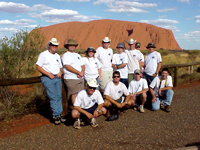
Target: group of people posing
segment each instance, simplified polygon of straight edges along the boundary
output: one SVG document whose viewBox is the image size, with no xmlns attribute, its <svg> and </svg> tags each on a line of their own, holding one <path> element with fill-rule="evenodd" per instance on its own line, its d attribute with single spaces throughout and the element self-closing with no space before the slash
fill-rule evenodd
<svg viewBox="0 0 200 150">
<path fill-rule="evenodd" d="M 162 63 L 162 59 L 160 53 L 154 50 L 157 47 L 152 43 L 150 43 L 145 47 L 150 51 L 145 57 L 140 51 L 141 44 L 135 40 L 131 39 L 128 41 L 129 49 L 125 49 L 124 43 L 118 43 L 116 47 L 118 51 L 117 53 L 113 54 L 113 50 L 109 48 L 111 41 L 107 36 L 101 41 L 102 46 L 97 48 L 96 50 L 92 47 L 88 47 L 85 53 L 85 57 L 81 57 L 79 54 L 74 52 L 75 48 L 79 45 L 72 39 L 65 41 L 64 46 L 67 50 L 67 52 L 63 54 L 61 58 L 56 52 L 59 43 L 56 38 L 52 38 L 47 45 L 47 50 L 42 52 L 40 54 L 36 63 L 36 69 L 42 74 L 41 81 L 45 88 L 48 96 L 49 97 L 53 120 L 56 125 L 66 121 L 66 119 L 62 114 L 63 109 L 62 105 L 61 86 L 61 77 L 64 72 L 64 82 L 66 85 L 68 94 L 73 105 L 72 116 L 75 120 L 74 125 L 75 129 L 81 129 L 81 124 L 89 122 L 93 128 L 98 126 L 96 119 L 99 116 L 104 115 L 107 117 L 107 121 L 112 121 L 118 119 L 118 114 L 123 113 L 125 109 L 132 108 L 142 113 L 145 113 L 144 106 L 145 102 L 150 98 L 152 110 L 157 110 L 161 108 L 167 112 L 170 112 L 170 105 L 173 97 L 172 82 L 172 78 L 167 68 L 163 68 L 161 72 L 161 76 L 158 76 Z"/>
</svg>

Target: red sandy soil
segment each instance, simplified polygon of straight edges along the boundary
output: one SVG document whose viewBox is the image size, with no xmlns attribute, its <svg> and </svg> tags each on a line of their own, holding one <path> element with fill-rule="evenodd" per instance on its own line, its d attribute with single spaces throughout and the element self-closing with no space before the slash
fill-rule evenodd
<svg viewBox="0 0 200 150">
<path fill-rule="evenodd" d="M 121 42 L 125 43 L 126 47 L 128 47 L 127 41 L 131 38 L 141 43 L 141 49 L 146 49 L 146 45 L 150 42 L 153 42 L 157 48 L 161 48 L 175 50 L 181 50 L 181 49 L 176 40 L 171 30 L 162 28 L 152 25 L 144 23 L 136 22 L 125 21 L 105 19 L 103 20 L 95 20 L 87 22 L 77 22 L 79 21 L 72 22 L 68 22 L 56 24 L 40 28 L 46 38 L 45 41 L 45 47 L 48 42 L 52 37 L 57 38 L 60 43 L 59 48 L 64 48 L 64 44 L 71 38 L 75 40 L 79 44 L 77 49 L 86 49 L 91 46 L 95 48 L 101 46 L 101 42 L 104 37 L 107 36 L 111 39 L 111 43 L 110 48 L 116 48 L 117 44 Z"/>
<path fill-rule="evenodd" d="M 1 130 L 0 131 L 0 138 L 4 138 L 9 136 L 22 133 L 30 130 L 30 129 L 39 127 L 45 125 L 50 124 L 50 121 L 42 116 L 38 114 L 31 114 L 26 116 L 21 119 L 11 120 L 13 121 L 7 122 L 2 121 L 0 125 Z M 174 88 L 175 91 L 184 88 L 193 87 L 199 85 L 200 83 L 200 81 L 199 81 L 197 82 L 196 82 L 184 85 L 179 86 Z"/>
</svg>

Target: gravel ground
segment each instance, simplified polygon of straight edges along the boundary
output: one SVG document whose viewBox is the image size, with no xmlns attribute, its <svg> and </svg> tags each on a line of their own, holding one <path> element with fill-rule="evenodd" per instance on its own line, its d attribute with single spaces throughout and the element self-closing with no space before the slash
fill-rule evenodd
<svg viewBox="0 0 200 150">
<path fill-rule="evenodd" d="M 0 149 L 4 150 L 7 149 L 68 149 L 117 149 L 123 149 L 146 150 L 150 149 L 157 150 L 163 150 L 195 145 L 200 145 L 200 85 L 197 86 L 186 88 L 175 91 L 175 93 L 171 107 L 171 113 L 166 113 L 165 111 L 159 110 L 155 112 L 147 109 L 145 109 L 145 113 L 140 113 L 131 109 L 127 110 L 124 114 L 120 116 L 118 120 L 111 122 L 105 122 L 106 118 L 102 116 L 97 119 L 99 127 L 93 128 L 90 126 L 84 126 L 79 130 L 74 129 L 71 122 L 57 126 L 50 124 L 29 130 L 30 131 L 0 139 Z"/>
</svg>

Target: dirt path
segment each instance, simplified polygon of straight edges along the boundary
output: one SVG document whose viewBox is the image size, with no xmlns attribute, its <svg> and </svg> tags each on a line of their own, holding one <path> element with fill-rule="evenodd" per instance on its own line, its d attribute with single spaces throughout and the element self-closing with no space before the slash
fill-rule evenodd
<svg viewBox="0 0 200 150">
<path fill-rule="evenodd" d="M 191 84 L 180 86 L 174 89 L 175 93 L 171 108 L 173 112 L 167 113 L 161 110 L 154 112 L 146 109 L 144 115 L 132 110 L 127 110 L 127 112 L 116 121 L 112 122 L 106 122 L 104 117 L 97 118 L 100 126 L 96 129 L 93 129 L 89 126 L 84 127 L 79 131 L 75 130 L 70 124 L 55 126 L 49 122 L 49 120 L 39 115 L 40 114 L 29 115 L 21 119 L 10 122 L 0 126 L 1 128 L 0 135 L 1 141 L 0 148 L 14 148 L 27 149 L 36 148 L 40 148 L 44 146 L 43 149 L 59 149 L 64 148 L 71 149 L 83 148 L 81 149 L 94 148 L 96 149 L 111 148 L 121 149 L 124 145 L 128 149 L 134 147 L 134 149 L 168 149 L 174 147 L 180 147 L 200 144 L 200 131 L 199 133 L 200 125 L 200 82 L 196 82 Z M 95 146 L 95 142 L 100 144 L 96 148 Z M 45 141 L 50 145 L 43 145 Z M 91 145 L 87 145 L 89 141 Z M 8 144 L 9 141 L 13 141 L 9 144 Z M 92 137 L 93 142 L 90 141 Z M 52 144 L 56 141 L 55 145 Z"/>
</svg>

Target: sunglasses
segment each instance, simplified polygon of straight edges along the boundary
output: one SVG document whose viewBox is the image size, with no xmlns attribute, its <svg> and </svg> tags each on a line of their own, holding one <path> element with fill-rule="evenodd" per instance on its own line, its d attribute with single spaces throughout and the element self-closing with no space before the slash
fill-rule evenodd
<svg viewBox="0 0 200 150">
<path fill-rule="evenodd" d="M 120 78 L 120 76 L 113 76 L 113 78 Z"/>
<path fill-rule="evenodd" d="M 92 87 L 88 86 L 90 90 L 91 89 L 96 90 L 96 87 Z"/>
<path fill-rule="evenodd" d="M 54 45 L 50 44 L 50 46 L 53 46 L 58 47 L 58 45 Z"/>
</svg>

